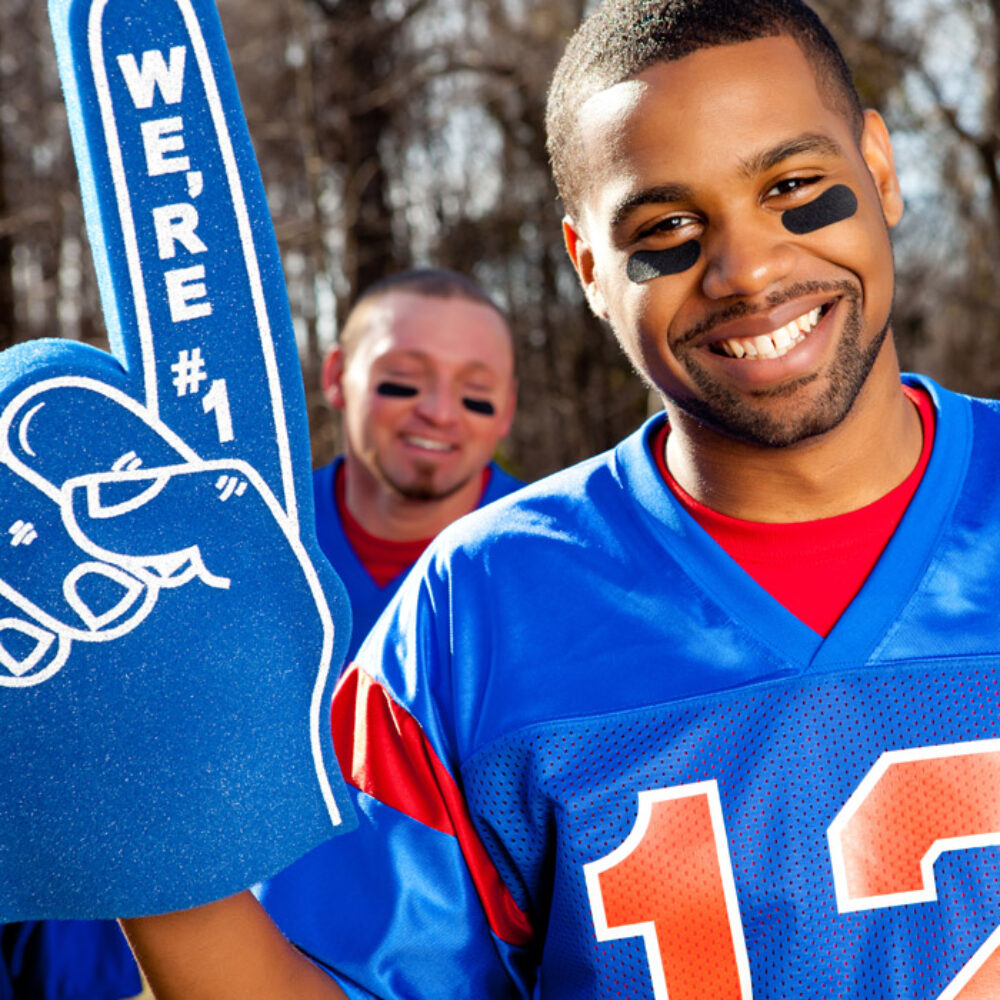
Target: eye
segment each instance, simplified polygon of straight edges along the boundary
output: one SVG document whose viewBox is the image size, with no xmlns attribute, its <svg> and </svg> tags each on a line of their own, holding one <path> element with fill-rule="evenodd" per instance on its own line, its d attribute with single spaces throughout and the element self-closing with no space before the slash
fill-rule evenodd
<svg viewBox="0 0 1000 1000">
<path fill-rule="evenodd" d="M 462 402 L 463 406 L 472 413 L 488 416 L 494 416 L 496 411 L 494 404 L 488 400 L 472 397 L 463 397 Z"/>
<path fill-rule="evenodd" d="M 820 182 L 823 178 L 819 176 L 797 176 L 785 178 L 777 182 L 765 192 L 764 198 L 778 197 L 795 194 L 801 192 L 803 193 Z"/>
<path fill-rule="evenodd" d="M 382 381 L 376 385 L 376 393 L 381 396 L 407 398 L 416 396 L 419 390 L 414 386 L 392 381 Z"/>
<path fill-rule="evenodd" d="M 672 235 L 679 232 L 692 225 L 697 225 L 698 221 L 695 217 L 687 215 L 673 215 L 662 219 L 640 230 L 637 235 L 637 239 L 643 239 L 657 235 Z"/>
</svg>

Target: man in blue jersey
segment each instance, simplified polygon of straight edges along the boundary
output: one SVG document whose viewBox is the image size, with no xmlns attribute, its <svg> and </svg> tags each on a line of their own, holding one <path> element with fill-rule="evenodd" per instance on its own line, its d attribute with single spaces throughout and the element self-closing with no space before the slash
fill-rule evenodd
<svg viewBox="0 0 1000 1000">
<path fill-rule="evenodd" d="M 516 403 L 513 344 L 506 318 L 483 290 L 468 277 L 447 269 L 421 269 L 394 274 L 368 287 L 355 304 L 337 342 L 324 361 L 323 390 L 332 407 L 342 413 L 344 454 L 315 473 L 314 488 L 318 541 L 347 588 L 352 608 L 351 658 L 412 565 L 434 537 L 455 519 L 512 491 L 520 485 L 491 459 L 510 427 Z"/>
<path fill-rule="evenodd" d="M 839 50 L 815 15 L 796 0 L 608 0 L 571 39 L 548 97 L 549 148 L 564 207 L 566 244 L 594 312 L 608 320 L 639 372 L 662 392 L 666 409 L 612 451 L 536 484 L 450 527 L 433 543 L 341 681 L 334 702 L 334 744 L 355 794 L 361 829 L 339 841 L 339 866 L 324 909 L 293 934 L 306 962 L 245 894 L 194 911 L 130 922 L 127 929 L 165 998 L 273 997 L 749 1000 L 959 1000 L 1000 996 L 1000 619 L 995 610 L 1000 581 L 1000 408 L 900 373 L 890 329 L 894 269 L 888 232 L 903 212 L 888 134 L 877 113 L 862 110 Z M 210 939 L 211 963 L 194 959 Z"/>
<path fill-rule="evenodd" d="M 321 547 L 347 588 L 352 610 L 352 633 L 347 655 L 348 664 L 416 560 L 441 530 L 459 517 L 509 493 L 522 485 L 491 460 L 513 417 L 516 398 L 512 336 L 505 317 L 478 284 L 461 274 L 447 269 L 421 269 L 395 274 L 370 286 L 355 303 L 337 343 L 324 360 L 323 389 L 331 406 L 343 415 L 344 454 L 314 474 L 317 536 Z M 271 915 L 289 935 L 314 922 L 313 914 L 324 910 L 339 861 L 336 839 L 320 846 L 262 886 L 259 895 Z"/>
</svg>

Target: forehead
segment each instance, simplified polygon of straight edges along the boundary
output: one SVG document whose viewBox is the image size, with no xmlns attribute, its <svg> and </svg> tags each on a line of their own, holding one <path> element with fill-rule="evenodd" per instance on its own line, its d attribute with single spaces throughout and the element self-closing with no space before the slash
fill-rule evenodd
<svg viewBox="0 0 1000 1000">
<path fill-rule="evenodd" d="M 397 361 L 410 360 L 421 365 L 455 369 L 484 369 L 503 375 L 511 374 L 513 366 L 513 349 L 507 324 L 496 310 L 484 304 L 461 298 L 436 298 L 403 291 L 384 294 L 366 306 L 364 330 L 349 361 L 363 367 L 381 366 Z"/>
<path fill-rule="evenodd" d="M 581 106 L 578 116 L 582 175 L 588 177 L 581 201 L 584 213 L 600 212 L 628 197 L 631 190 L 655 184 L 677 184 L 693 190 L 732 182 L 760 152 L 804 134 L 827 135 L 845 151 L 855 147 L 848 120 L 823 100 L 813 68 L 795 40 L 782 35 L 737 44 L 703 49 L 676 61 L 656 63 L 637 76 L 595 94 Z"/>
</svg>

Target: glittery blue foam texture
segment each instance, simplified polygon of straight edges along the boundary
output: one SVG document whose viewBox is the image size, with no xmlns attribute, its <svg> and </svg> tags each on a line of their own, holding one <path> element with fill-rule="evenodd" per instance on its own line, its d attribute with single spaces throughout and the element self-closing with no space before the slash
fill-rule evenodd
<svg viewBox="0 0 1000 1000">
<path fill-rule="evenodd" d="M 315 544 L 307 422 L 297 354 L 274 234 L 215 8 L 208 0 L 51 0 L 50 15 L 113 356 L 79 344 L 48 339 L 0 353 L 0 756 L 0 920 L 129 916 L 187 907 L 235 892 L 280 870 L 334 833 L 354 826 L 329 738 L 329 697 L 349 636 L 349 610 L 342 586 Z"/>
</svg>

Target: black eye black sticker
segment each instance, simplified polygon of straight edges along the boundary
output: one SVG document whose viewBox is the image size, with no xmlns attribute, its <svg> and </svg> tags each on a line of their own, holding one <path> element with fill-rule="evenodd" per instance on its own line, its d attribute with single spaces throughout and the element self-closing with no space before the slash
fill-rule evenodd
<svg viewBox="0 0 1000 1000">
<path fill-rule="evenodd" d="M 806 234 L 844 220 L 854 215 L 858 206 L 855 194 L 846 185 L 833 185 L 810 203 L 782 212 L 782 222 L 786 229 L 797 235 Z"/>
<path fill-rule="evenodd" d="M 416 395 L 418 391 L 416 387 L 395 382 L 389 381 L 382 381 L 376 387 L 376 393 L 379 395 L 393 397 L 412 397 Z"/>
<path fill-rule="evenodd" d="M 661 250 L 642 250 L 632 254 L 627 263 L 626 274 L 633 283 L 643 283 L 658 277 L 680 273 L 689 269 L 697 262 L 701 252 L 701 244 L 695 240 L 690 240 L 677 246 Z"/>
<path fill-rule="evenodd" d="M 493 404 L 487 400 L 468 397 L 463 397 L 462 402 L 466 409 L 474 413 L 489 416 L 495 415 L 495 408 Z"/>
</svg>

